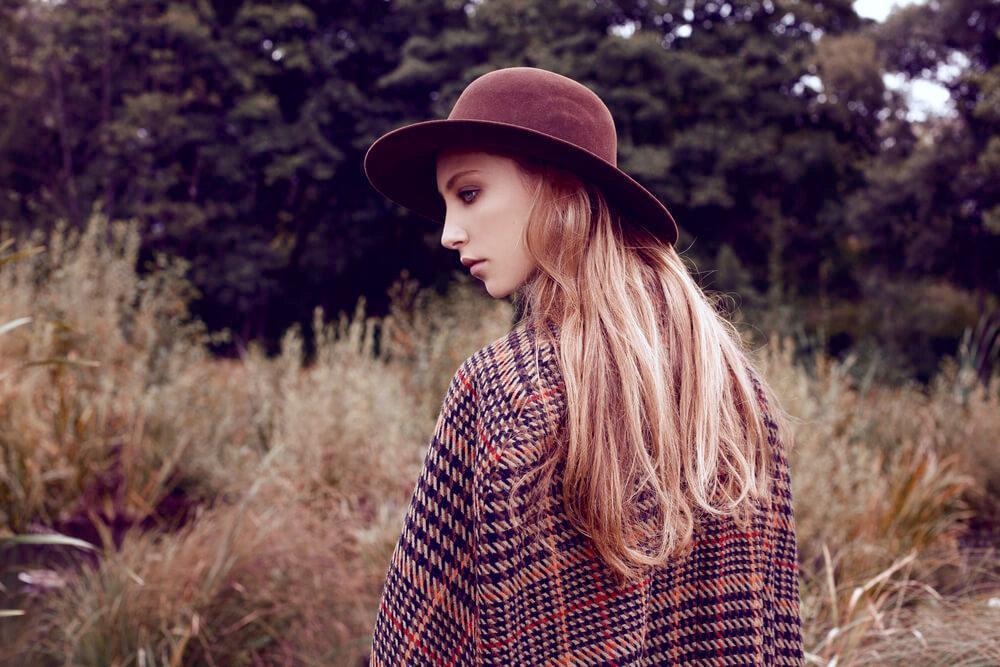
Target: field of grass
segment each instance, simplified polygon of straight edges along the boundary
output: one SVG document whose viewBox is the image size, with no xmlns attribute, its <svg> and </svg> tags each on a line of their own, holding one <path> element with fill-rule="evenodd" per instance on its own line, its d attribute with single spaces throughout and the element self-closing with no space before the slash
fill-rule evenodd
<svg viewBox="0 0 1000 667">
<path fill-rule="evenodd" d="M 463 358 L 510 329 L 511 306 L 485 298 L 464 282 L 442 298 L 400 281 L 387 318 L 367 317 L 361 301 L 355 314 L 327 323 L 315 312 L 315 355 L 306 361 L 303 332 L 288 330 L 279 355 L 269 358 L 253 345 L 240 360 L 214 360 L 206 349 L 212 337 L 187 314 L 192 291 L 182 278 L 184 265 L 164 261 L 144 279 L 134 272 L 139 237 L 126 225 L 94 217 L 84 235 L 58 233 L 23 245 L 0 244 L 0 607 L 0 665 L 365 665 L 380 587 L 448 380 Z M 756 353 L 795 425 L 791 459 L 799 543 L 805 641 L 810 665 L 1000 665 L 1000 560 L 997 555 L 1000 496 L 1000 372 L 985 386 L 962 358 L 946 358 L 931 385 L 880 386 L 864 379 L 853 358 L 799 357 L 790 338 L 774 337 Z M 97 546 L 30 544 L 14 537 L 54 533 L 75 537 Z"/>
</svg>

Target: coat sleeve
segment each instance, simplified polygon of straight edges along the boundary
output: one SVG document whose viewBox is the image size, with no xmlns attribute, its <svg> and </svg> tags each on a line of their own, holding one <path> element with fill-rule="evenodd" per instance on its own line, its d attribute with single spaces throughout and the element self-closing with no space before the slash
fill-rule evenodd
<svg viewBox="0 0 1000 667">
<path fill-rule="evenodd" d="M 396 665 L 418 666 L 436 664 L 475 665 L 476 640 L 478 636 L 478 611 L 476 601 L 476 536 L 478 532 L 478 505 L 475 498 L 475 445 L 479 430 L 475 388 L 470 363 L 468 359 L 457 369 L 450 382 L 404 520 L 401 534 L 390 561 L 374 625 L 372 651 L 369 664 L 373 667 Z"/>
</svg>

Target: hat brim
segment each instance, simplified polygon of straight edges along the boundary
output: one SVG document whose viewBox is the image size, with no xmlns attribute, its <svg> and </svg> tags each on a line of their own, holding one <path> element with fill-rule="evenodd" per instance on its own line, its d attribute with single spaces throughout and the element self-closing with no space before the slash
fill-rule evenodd
<svg viewBox="0 0 1000 667">
<path fill-rule="evenodd" d="M 389 199 L 434 222 L 443 223 L 446 210 L 444 201 L 437 189 L 436 153 L 443 148 L 462 145 L 525 154 L 563 167 L 600 187 L 610 204 L 626 214 L 630 223 L 638 224 L 672 244 L 678 239 L 678 227 L 672 215 L 661 201 L 625 172 L 587 150 L 551 135 L 515 125 L 495 121 L 438 119 L 410 124 L 384 134 L 371 145 L 365 155 L 363 166 L 365 174 L 374 188 Z"/>
</svg>

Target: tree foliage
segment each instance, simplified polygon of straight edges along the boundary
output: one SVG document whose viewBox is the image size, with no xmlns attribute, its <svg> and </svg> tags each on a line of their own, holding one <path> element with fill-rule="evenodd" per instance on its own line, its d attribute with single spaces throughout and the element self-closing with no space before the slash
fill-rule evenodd
<svg viewBox="0 0 1000 667">
<path fill-rule="evenodd" d="M 158 249 L 186 257 L 202 296 L 194 311 L 214 327 L 229 326 L 241 341 L 260 337 L 274 344 L 291 322 L 307 323 L 316 304 L 336 313 L 365 295 L 373 312 L 384 309 L 387 287 L 405 267 L 422 282 L 443 285 L 458 265 L 440 246 L 440 230 L 384 200 L 364 180 L 363 153 L 378 135 L 406 123 L 445 116 L 470 80 L 499 66 L 530 65 L 558 71 L 593 88 L 610 106 L 618 128 L 619 164 L 664 200 L 682 226 L 679 246 L 701 265 L 726 264 L 712 288 L 751 290 L 773 306 L 870 296 L 871 276 L 939 278 L 977 293 L 983 306 L 1000 291 L 1000 196 L 998 28 L 1000 8 L 987 0 L 947 0 L 900 8 L 882 25 L 858 18 L 850 0 L 550 0 L 210 1 L 66 0 L 60 3 L 7 0 L 0 15 L 0 217 L 17 230 L 50 225 L 59 217 L 81 226 L 94 206 L 142 227 L 144 258 Z M 886 73 L 942 78 L 958 110 L 954 119 L 911 120 L 903 96 L 883 84 Z M 841 328 L 852 338 L 862 334 L 858 320 Z"/>
</svg>

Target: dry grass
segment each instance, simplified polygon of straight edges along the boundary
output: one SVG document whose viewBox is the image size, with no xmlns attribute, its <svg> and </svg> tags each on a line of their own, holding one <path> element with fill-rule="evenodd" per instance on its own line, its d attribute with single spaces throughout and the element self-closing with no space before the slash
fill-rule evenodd
<svg viewBox="0 0 1000 667">
<path fill-rule="evenodd" d="M 946 609 L 967 608 L 967 599 L 1000 594 L 995 575 L 998 563 L 994 549 L 977 554 L 961 548 L 960 540 L 971 514 L 970 499 L 980 498 L 989 483 L 996 484 L 994 451 L 1000 440 L 1000 374 L 986 388 L 949 360 L 926 392 L 913 385 L 887 389 L 852 380 L 852 356 L 839 363 L 819 354 L 809 369 L 794 363 L 791 343 L 774 340 L 762 353 L 763 366 L 796 425 L 791 460 L 802 579 L 803 613 L 806 645 L 812 665 L 884 664 L 892 639 L 910 637 L 919 619 L 936 618 L 938 623 L 948 622 Z M 985 665 L 1000 647 L 1000 637 L 989 633 L 961 651 L 963 655 L 978 655 Z"/>
<path fill-rule="evenodd" d="M 328 322 L 320 309 L 314 315 L 315 360 L 304 364 L 302 334 L 291 328 L 273 359 L 254 346 L 239 360 L 212 360 L 206 351 L 207 334 L 187 317 L 183 265 L 160 261 L 159 271 L 142 280 L 133 271 L 138 238 L 128 226 L 95 219 L 83 235 L 34 240 L 46 250 L 13 258 L 13 248 L 0 246 L 0 532 L 13 533 L 96 524 L 102 558 L 76 567 L 70 550 L 7 551 L 2 607 L 23 610 L 23 616 L 0 617 L 0 664 L 112 664 L 359 664 L 365 661 L 378 594 L 438 409 L 451 375 L 465 357 L 510 329 L 510 306 L 483 296 L 464 278 L 448 295 L 419 290 L 405 277 L 394 287 L 392 312 L 384 320 L 365 316 L 363 300 L 354 314 Z M 1000 594 L 997 553 L 988 547 L 970 551 L 960 540 L 969 516 L 997 505 L 1000 375 L 984 388 L 960 364 L 947 361 L 930 387 L 882 387 L 857 379 L 853 361 L 818 356 L 803 365 L 789 341 L 774 340 L 759 353 L 763 369 L 794 421 L 792 460 L 806 645 L 812 665 L 997 664 L 1000 644 L 995 632 Z"/>
</svg>

